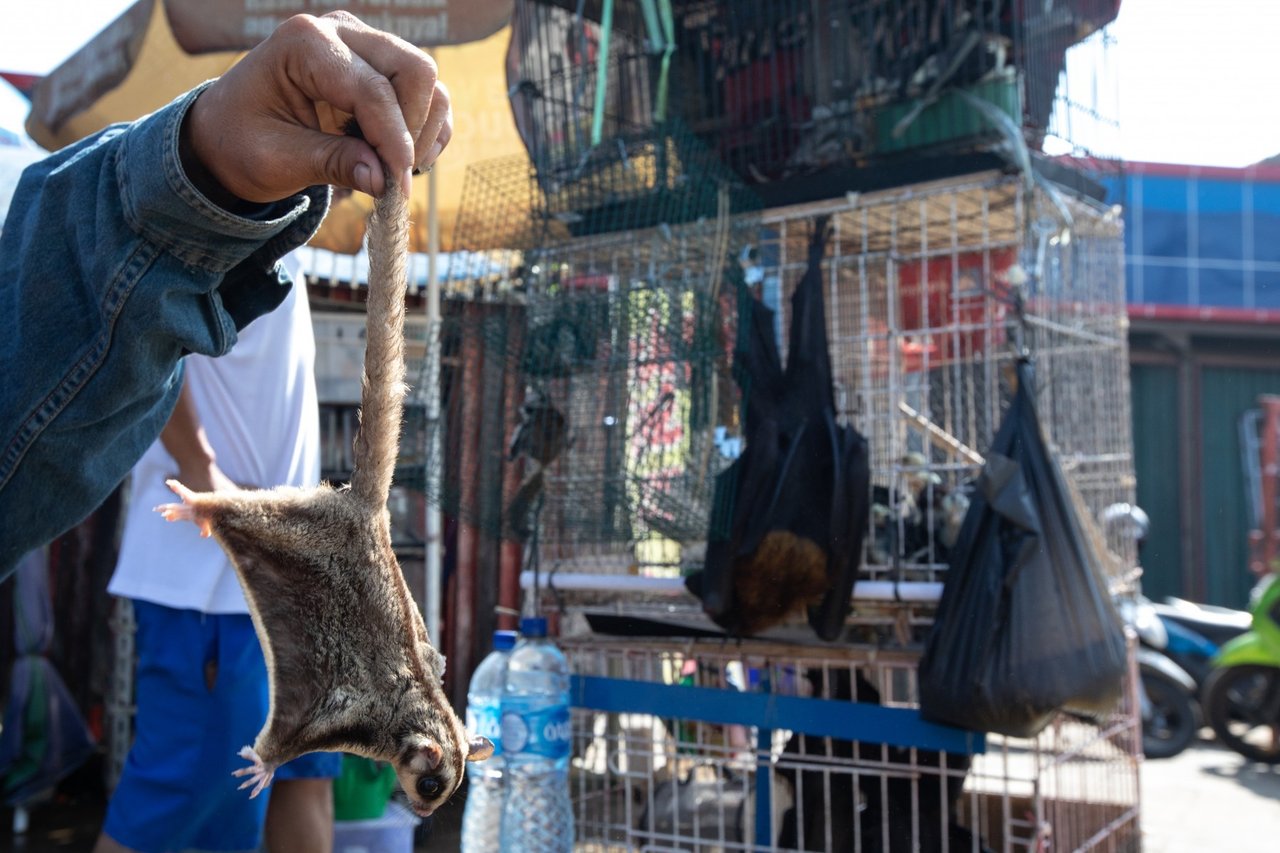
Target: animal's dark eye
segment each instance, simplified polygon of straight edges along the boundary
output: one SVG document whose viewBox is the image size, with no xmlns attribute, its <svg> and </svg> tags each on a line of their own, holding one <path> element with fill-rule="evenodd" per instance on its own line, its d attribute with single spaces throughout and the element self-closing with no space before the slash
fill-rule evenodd
<svg viewBox="0 0 1280 853">
<path fill-rule="evenodd" d="M 426 800 L 430 800 L 435 798 L 441 793 L 443 786 L 439 778 L 431 776 L 423 776 L 418 779 L 416 785 L 417 793 Z"/>
</svg>

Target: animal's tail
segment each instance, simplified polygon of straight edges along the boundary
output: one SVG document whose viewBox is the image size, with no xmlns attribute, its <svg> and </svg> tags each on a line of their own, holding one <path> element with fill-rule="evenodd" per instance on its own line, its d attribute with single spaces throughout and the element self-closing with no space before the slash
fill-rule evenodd
<svg viewBox="0 0 1280 853">
<path fill-rule="evenodd" d="M 377 200 L 369 221 L 367 235 L 369 266 L 365 356 L 360 427 L 354 443 L 354 460 L 351 490 L 365 503 L 376 508 L 385 507 L 398 453 L 405 393 L 404 330 L 408 233 L 408 201 L 399 189 L 398 182 L 388 176 L 386 192 Z"/>
</svg>

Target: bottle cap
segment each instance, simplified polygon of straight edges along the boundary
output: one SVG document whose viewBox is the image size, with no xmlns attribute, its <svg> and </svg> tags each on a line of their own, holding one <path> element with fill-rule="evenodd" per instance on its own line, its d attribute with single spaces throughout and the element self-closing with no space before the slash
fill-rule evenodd
<svg viewBox="0 0 1280 853">
<path fill-rule="evenodd" d="M 520 633 L 527 638 L 546 638 L 548 631 L 548 627 L 546 617 L 523 617 L 520 623 Z"/>
<path fill-rule="evenodd" d="M 506 651 L 514 648 L 517 638 L 517 632 L 509 630 L 498 630 L 494 632 L 493 641 L 493 646 L 495 650 Z"/>
</svg>

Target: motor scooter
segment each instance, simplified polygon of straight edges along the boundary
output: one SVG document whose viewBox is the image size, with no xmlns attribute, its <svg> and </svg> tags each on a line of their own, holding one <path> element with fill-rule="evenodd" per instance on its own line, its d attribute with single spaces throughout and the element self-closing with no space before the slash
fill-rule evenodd
<svg viewBox="0 0 1280 853">
<path fill-rule="evenodd" d="M 1251 629 L 1225 644 L 1213 661 L 1213 671 L 1204 687 L 1202 703 L 1206 719 L 1222 743 L 1250 760 L 1270 764 L 1280 764 L 1280 575 L 1272 574 L 1263 578 L 1251 595 Z"/>
<path fill-rule="evenodd" d="M 1170 640 L 1168 630 L 1149 600 L 1139 596 L 1118 601 L 1118 608 L 1124 621 L 1133 629 L 1139 640 L 1136 655 L 1139 673 L 1139 698 L 1142 727 L 1143 753 L 1149 758 L 1156 759 L 1173 757 L 1187 748 L 1193 741 L 1199 726 L 1199 715 L 1195 700 L 1197 690 L 1196 679 L 1166 653 Z"/>
<path fill-rule="evenodd" d="M 1139 643 L 1136 653 L 1139 678 L 1137 688 L 1142 728 L 1143 753 L 1150 759 L 1173 757 L 1187 748 L 1195 738 L 1201 720 L 1196 704 L 1197 686 L 1195 678 L 1169 654 L 1171 639 L 1168 627 L 1158 614 L 1155 605 L 1141 594 L 1126 594 L 1115 601 L 1123 621 L 1136 633 Z M 1140 553 L 1149 528 L 1149 516 L 1140 508 L 1127 502 L 1107 506 L 1100 519 L 1105 527 L 1133 540 Z"/>
<path fill-rule="evenodd" d="M 1189 673 L 1197 684 L 1197 701 L 1205 683 L 1214 670 L 1213 660 L 1225 644 L 1250 630 L 1252 618 L 1248 611 L 1195 603 L 1169 596 L 1162 602 L 1153 602 L 1152 607 L 1166 629 L 1168 640 L 1165 653 Z"/>
</svg>

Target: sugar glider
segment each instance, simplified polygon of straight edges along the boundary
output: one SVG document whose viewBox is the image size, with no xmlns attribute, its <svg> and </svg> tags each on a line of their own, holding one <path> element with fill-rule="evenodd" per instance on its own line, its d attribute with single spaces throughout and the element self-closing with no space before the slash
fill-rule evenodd
<svg viewBox="0 0 1280 853">
<path fill-rule="evenodd" d="M 353 472 L 350 486 L 194 493 L 173 479 L 168 484 L 183 502 L 156 507 L 169 521 L 190 520 L 218 541 L 235 565 L 265 657 L 269 676 L 269 715 L 254 743 L 239 752 L 251 765 L 236 771 L 255 796 L 271 782 L 276 767 L 311 751 L 343 751 L 391 762 L 414 810 L 425 817 L 451 796 L 463 779 L 465 761 L 488 758 L 494 746 L 482 737 L 469 737 L 441 687 L 445 661 L 432 645 L 392 549 L 387 501 L 399 444 L 405 389 L 403 325 L 408 236 L 407 201 L 392 179 L 385 194 L 377 200 L 369 225 L 369 290 L 361 423 L 355 442 Z"/>
</svg>

